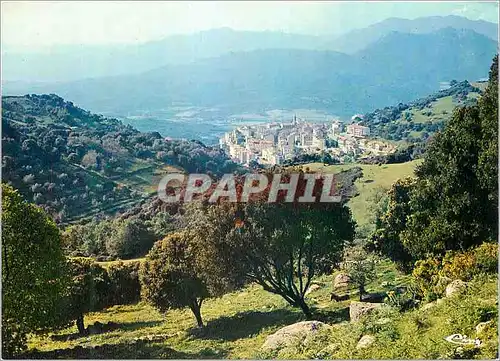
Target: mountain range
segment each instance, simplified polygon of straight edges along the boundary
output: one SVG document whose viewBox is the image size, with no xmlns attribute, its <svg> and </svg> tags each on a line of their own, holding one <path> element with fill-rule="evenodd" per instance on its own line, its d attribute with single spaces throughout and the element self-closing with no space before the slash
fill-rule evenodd
<svg viewBox="0 0 500 361">
<path fill-rule="evenodd" d="M 486 76 L 490 62 L 497 50 L 497 41 L 472 30 L 448 27 L 428 33 L 408 33 L 391 31 L 361 50 L 351 54 L 322 50 L 278 48 L 231 52 L 215 57 L 205 58 L 186 63 L 169 65 L 137 74 L 92 78 L 68 82 L 44 83 L 4 82 L 4 94 L 44 93 L 55 93 L 93 111 L 123 114 L 143 109 L 151 111 L 164 109 L 175 104 L 216 107 L 225 114 L 234 114 L 238 112 L 259 112 L 269 109 L 295 109 L 299 108 L 327 110 L 340 116 L 369 111 L 379 107 L 409 101 L 439 90 L 440 82 L 454 80 L 475 80 Z"/>
<path fill-rule="evenodd" d="M 480 20 L 472 20 L 462 17 L 449 15 L 417 18 L 412 20 L 397 18 L 390 18 L 362 29 L 357 29 L 338 36 L 316 36 L 267 31 L 262 32 L 250 31 L 237 31 L 227 28 L 214 29 L 193 34 L 175 35 L 156 41 L 131 45 L 102 45 L 98 46 L 86 45 L 58 46 L 40 51 L 21 51 L 3 46 L 2 55 L 3 79 L 10 81 L 67 81 L 93 77 L 112 76 L 139 73 L 167 65 L 189 63 L 200 59 L 216 57 L 233 52 L 250 51 L 262 49 L 291 49 L 336 51 L 351 54 L 361 50 L 374 43 L 391 32 L 398 32 L 416 34 L 425 34 L 448 27 L 471 30 L 496 41 L 498 37 L 498 25 Z"/>
</svg>

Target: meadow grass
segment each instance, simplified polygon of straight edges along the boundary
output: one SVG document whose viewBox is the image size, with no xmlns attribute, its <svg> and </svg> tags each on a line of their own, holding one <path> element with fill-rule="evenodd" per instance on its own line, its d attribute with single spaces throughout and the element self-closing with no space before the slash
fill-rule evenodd
<svg viewBox="0 0 500 361">
<path fill-rule="evenodd" d="M 112 354 L 121 357 L 142 356 L 152 358 L 254 358 L 267 337 L 282 327 L 306 319 L 301 311 L 288 305 L 281 297 L 265 291 L 259 286 L 252 284 L 242 289 L 217 298 L 205 300 L 202 307 L 202 315 L 206 326 L 201 330 L 197 328 L 191 311 L 187 308 L 172 310 L 162 314 L 152 307 L 142 302 L 138 304 L 115 306 L 99 312 L 90 313 L 85 316 L 85 324 L 114 322 L 118 325 L 117 329 L 110 332 L 67 340 L 68 336 L 76 334 L 77 328 L 73 326 L 52 334 L 34 335 L 29 340 L 30 350 L 37 349 L 39 355 L 58 349 L 71 349 L 77 347 L 98 347 L 106 345 L 114 347 Z M 320 287 L 306 296 L 308 303 L 315 312 L 315 318 L 333 324 L 349 321 L 348 308 L 350 300 L 338 302 L 330 301 L 334 274 L 317 277 L 313 282 Z M 366 287 L 369 292 L 388 290 L 392 285 L 405 284 L 407 276 L 399 273 L 390 261 L 383 261 L 377 264 L 377 279 Z M 144 336 L 162 335 L 166 339 L 156 342 L 134 344 L 134 340 Z M 350 297 L 355 300 L 358 296 L 356 290 L 350 290 Z M 92 353 L 95 358 L 103 355 Z"/>
<path fill-rule="evenodd" d="M 410 162 L 394 164 L 373 165 L 359 164 L 348 164 L 324 166 L 322 163 L 312 163 L 303 166 L 304 170 L 307 166 L 312 171 L 330 172 L 337 173 L 355 167 L 360 167 L 363 173 L 362 177 L 356 180 L 355 185 L 358 194 L 349 200 L 348 204 L 359 227 L 360 226 L 366 226 L 374 221 L 373 217 L 374 211 L 376 192 L 387 191 L 396 180 L 409 176 L 413 176 L 416 166 L 421 163 L 421 160 L 415 160 Z"/>
<path fill-rule="evenodd" d="M 323 331 L 317 335 L 277 352 L 261 352 L 259 356 L 265 358 L 310 359 L 312 358 L 341 359 L 446 359 L 457 358 L 494 359 L 498 357 L 497 320 L 498 316 L 497 287 L 497 275 L 483 275 L 478 277 L 469 284 L 466 295 L 441 299 L 439 302 L 434 302 L 430 308 L 418 308 L 402 313 L 393 308 L 388 307 L 374 313 L 360 322 L 334 325 L 331 329 Z M 481 346 L 477 348 L 453 344 L 445 340 L 446 337 L 457 333 L 462 334 L 472 339 L 477 338 L 481 341 Z M 357 348 L 357 343 L 363 335 L 375 336 L 375 342 L 367 348 Z M 482 333 L 478 334 L 475 329 L 479 322 L 491 321 Z"/>
</svg>

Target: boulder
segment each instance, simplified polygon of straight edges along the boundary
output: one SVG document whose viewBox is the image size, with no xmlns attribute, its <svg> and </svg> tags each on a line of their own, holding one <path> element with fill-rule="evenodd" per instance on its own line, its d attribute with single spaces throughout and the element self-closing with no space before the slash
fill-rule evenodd
<svg viewBox="0 0 500 361">
<path fill-rule="evenodd" d="M 463 281 L 459 280 L 454 280 L 449 284 L 447 285 L 445 293 L 446 297 L 450 297 L 456 295 L 458 295 L 464 293 L 467 287 L 467 283 Z"/>
<path fill-rule="evenodd" d="M 359 349 L 366 348 L 372 345 L 375 341 L 376 340 L 374 336 L 370 335 L 363 335 L 356 346 L 356 349 Z"/>
<path fill-rule="evenodd" d="M 348 288 L 349 284 L 350 284 L 351 280 L 348 274 L 344 273 L 338 273 L 334 279 L 333 284 L 333 288 L 335 289 L 344 288 Z"/>
<path fill-rule="evenodd" d="M 431 302 L 429 303 L 428 303 L 422 306 L 421 310 L 424 311 L 426 311 L 434 307 L 436 304 L 435 302 Z"/>
<path fill-rule="evenodd" d="M 372 303 L 364 302 L 352 301 L 349 308 L 349 313 L 351 322 L 355 322 L 359 321 L 362 317 L 370 313 L 375 309 L 383 307 L 384 304 L 380 303 Z"/>
<path fill-rule="evenodd" d="M 489 328 L 493 321 L 491 319 L 490 321 L 484 322 L 479 323 L 475 328 L 476 332 L 477 335 L 481 335 L 483 332 Z"/>
<path fill-rule="evenodd" d="M 290 325 L 286 326 L 280 329 L 272 335 L 268 336 L 265 342 L 262 346 L 263 349 L 270 350 L 277 350 L 290 345 L 298 341 L 300 341 L 324 328 L 328 327 L 330 326 L 319 321 L 303 321 Z"/>
<path fill-rule="evenodd" d="M 310 293 L 315 291 L 321 288 L 321 286 L 317 284 L 311 284 L 309 288 L 307 290 L 305 294 L 305 296 L 309 295 Z"/>
</svg>

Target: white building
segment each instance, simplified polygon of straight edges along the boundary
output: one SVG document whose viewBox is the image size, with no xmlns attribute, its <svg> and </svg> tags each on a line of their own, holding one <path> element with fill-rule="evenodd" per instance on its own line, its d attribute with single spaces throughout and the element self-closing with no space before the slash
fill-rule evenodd
<svg viewBox="0 0 500 361">
<path fill-rule="evenodd" d="M 362 137 L 369 136 L 370 134 L 370 130 L 368 127 L 362 126 L 358 124 L 351 124 L 347 126 L 347 134 L 356 137 Z"/>
</svg>

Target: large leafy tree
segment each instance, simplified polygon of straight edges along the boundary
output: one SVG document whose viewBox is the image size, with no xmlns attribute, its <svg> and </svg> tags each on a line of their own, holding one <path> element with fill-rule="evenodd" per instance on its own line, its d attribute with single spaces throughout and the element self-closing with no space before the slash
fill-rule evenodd
<svg viewBox="0 0 500 361">
<path fill-rule="evenodd" d="M 438 133 L 430 143 L 424 157 L 424 162 L 417 169 L 414 183 L 404 189 L 405 196 L 400 198 L 391 195 L 390 201 L 395 203 L 390 205 L 385 215 L 379 219 L 377 232 L 375 238 L 379 249 L 384 253 L 394 258 L 393 250 L 398 248 L 398 253 L 405 255 L 409 254 L 413 260 L 443 253 L 448 250 L 463 250 L 479 244 L 489 239 L 497 239 L 498 211 L 498 190 L 497 186 L 498 172 L 498 141 L 497 136 L 498 118 L 498 57 L 495 57 L 490 73 L 489 84 L 478 105 L 458 107 L 442 132 Z M 408 259 L 402 259 L 395 259 L 400 262 Z"/>
<path fill-rule="evenodd" d="M 3 184 L 2 189 L 2 341 L 3 356 L 11 356 L 23 350 L 26 345 L 26 334 L 35 331 L 59 325 L 58 306 L 66 284 L 65 259 L 62 251 L 60 234 L 54 222 L 39 208 L 22 200 L 21 196 L 10 186 Z"/>
<path fill-rule="evenodd" d="M 410 191 L 415 185 L 416 179 L 409 177 L 408 178 L 397 180 L 391 187 L 387 193 L 387 197 L 382 198 L 378 205 L 376 220 L 376 229 L 372 236 L 371 242 L 367 243 L 367 248 L 371 250 L 376 250 L 393 260 L 397 262 L 398 267 L 403 271 L 409 272 L 415 260 L 403 244 L 400 238 L 401 232 L 405 230 L 407 218 L 411 211 L 409 202 L 410 198 Z"/>
<path fill-rule="evenodd" d="M 188 228 L 194 231 L 199 243 L 203 245 L 203 261 L 211 266 L 220 276 L 221 281 L 236 284 L 245 281 L 257 282 L 267 291 L 280 295 L 292 306 L 300 307 L 307 317 L 313 316 L 305 300 L 305 295 L 314 277 L 331 270 L 341 259 L 345 244 L 354 238 L 354 224 L 349 209 L 342 203 L 301 203 L 296 200 L 304 194 L 305 185 L 303 173 L 298 183 L 298 189 L 292 202 L 284 202 L 284 194 L 280 193 L 276 203 L 266 203 L 269 189 L 247 203 L 230 203 L 222 202 L 210 205 L 191 205 L 187 210 Z M 315 188 L 315 195 L 323 188 L 318 184 Z"/>
<path fill-rule="evenodd" d="M 203 252 L 193 240 L 194 238 L 190 232 L 180 232 L 171 234 L 156 243 L 148 254 L 140 269 L 140 280 L 144 299 L 162 312 L 166 312 L 169 308 L 176 308 L 189 307 L 193 313 L 199 327 L 204 327 L 201 313 L 201 307 L 204 299 L 222 294 L 229 289 L 219 282 L 217 275 L 213 274 L 210 269 L 204 268 L 204 263 L 198 262 L 198 258 Z"/>
<path fill-rule="evenodd" d="M 71 279 L 68 289 L 66 291 L 66 296 L 61 307 L 67 320 L 75 320 L 78 331 L 80 335 L 86 334 L 86 329 L 84 325 L 84 317 L 85 313 L 98 311 L 109 305 L 108 301 L 110 298 L 110 281 L 108 276 L 106 270 L 89 258 L 77 257 L 68 259 L 68 268 Z"/>
</svg>

